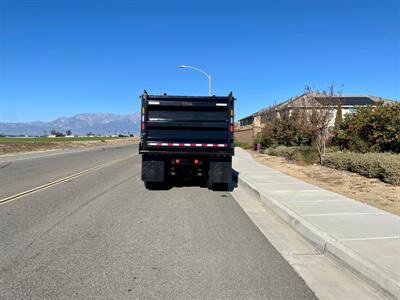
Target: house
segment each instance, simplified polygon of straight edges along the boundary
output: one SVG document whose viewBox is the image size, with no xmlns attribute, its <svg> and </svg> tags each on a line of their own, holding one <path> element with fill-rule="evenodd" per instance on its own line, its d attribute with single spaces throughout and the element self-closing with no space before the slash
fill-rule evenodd
<svg viewBox="0 0 400 300">
<path fill-rule="evenodd" d="M 315 108 L 329 110 L 329 116 L 330 120 L 329 125 L 333 129 L 339 102 L 342 108 L 342 113 L 343 117 L 347 114 L 355 112 L 357 107 L 362 106 L 373 106 L 380 102 L 384 102 L 384 105 L 389 105 L 396 102 L 395 101 L 379 97 L 367 95 L 344 95 L 328 97 L 326 95 L 318 93 L 306 93 L 293 97 L 283 102 L 261 110 L 251 115 L 237 121 L 235 125 L 235 139 L 242 142 L 249 143 L 253 143 L 255 137 L 262 129 L 265 123 L 274 118 L 284 115 L 289 115 L 295 110 L 311 110 Z"/>
</svg>

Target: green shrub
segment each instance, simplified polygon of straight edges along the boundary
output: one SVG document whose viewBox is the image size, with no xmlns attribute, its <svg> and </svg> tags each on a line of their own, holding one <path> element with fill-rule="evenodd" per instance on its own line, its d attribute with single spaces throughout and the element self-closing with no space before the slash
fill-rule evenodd
<svg viewBox="0 0 400 300">
<path fill-rule="evenodd" d="M 236 141 L 236 139 L 234 142 L 234 146 L 243 148 L 244 149 L 251 149 L 252 147 L 253 146 L 249 144 L 244 142 Z"/>
<path fill-rule="evenodd" d="M 264 153 L 269 155 L 283 157 L 287 159 L 295 162 L 301 165 L 309 165 L 314 163 L 319 160 L 318 154 L 315 148 L 310 146 L 300 146 L 292 147 L 280 146 L 275 147 L 271 147 L 265 150 Z"/>
<path fill-rule="evenodd" d="M 254 144 L 261 144 L 263 143 L 263 139 L 261 133 L 259 133 L 255 136 L 254 140 Z"/>
<path fill-rule="evenodd" d="M 369 152 L 391 152 L 400 153 L 400 103 L 389 105 L 385 105 L 381 103 L 376 106 L 358 107 L 356 113 L 352 114 L 347 114 L 345 120 L 333 131 L 333 135 L 331 141 L 332 145 L 339 146 L 341 149 L 364 153 Z"/>
<path fill-rule="evenodd" d="M 296 162 L 301 165 L 310 165 L 319 162 L 319 156 L 317 151 L 315 147 L 309 146 L 298 146 L 296 152 Z"/>
<path fill-rule="evenodd" d="M 284 114 L 279 117 L 274 116 L 268 121 L 266 121 L 262 130 L 257 137 L 262 146 L 266 148 L 273 146 L 282 145 L 287 147 L 305 145 L 311 145 L 313 138 L 313 134 L 306 116 L 304 112 L 293 110 L 290 115 Z"/>
<path fill-rule="evenodd" d="M 323 165 L 337 169 L 346 170 L 360 174 L 372 178 L 377 178 L 385 182 L 400 186 L 400 154 L 382 153 L 370 153 L 340 152 L 333 152 L 331 153 L 327 153 L 324 159 Z"/>
<path fill-rule="evenodd" d="M 295 158 L 295 154 L 296 150 L 295 147 L 278 146 L 276 147 L 269 148 L 265 150 L 265 153 L 269 155 L 283 157 L 289 160 L 294 160 Z"/>
</svg>

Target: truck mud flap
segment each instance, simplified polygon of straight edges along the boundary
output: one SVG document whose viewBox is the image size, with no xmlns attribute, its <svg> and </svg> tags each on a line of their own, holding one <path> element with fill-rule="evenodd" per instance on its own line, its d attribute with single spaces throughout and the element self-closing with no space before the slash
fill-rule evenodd
<svg viewBox="0 0 400 300">
<path fill-rule="evenodd" d="M 164 180 L 165 168 L 164 166 L 165 164 L 163 159 L 156 157 L 149 156 L 143 155 L 142 158 L 142 180 L 146 182 L 163 182 Z"/>
<path fill-rule="evenodd" d="M 210 162 L 209 173 L 209 181 L 213 183 L 230 183 L 232 179 L 232 164 L 231 160 L 226 160 L 228 161 L 212 161 Z"/>
</svg>

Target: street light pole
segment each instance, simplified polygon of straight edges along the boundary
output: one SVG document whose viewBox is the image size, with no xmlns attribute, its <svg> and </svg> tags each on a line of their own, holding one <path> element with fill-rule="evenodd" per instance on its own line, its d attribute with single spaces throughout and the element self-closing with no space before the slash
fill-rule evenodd
<svg viewBox="0 0 400 300">
<path fill-rule="evenodd" d="M 198 68 L 192 66 L 182 65 L 178 67 L 183 68 L 187 68 L 196 70 L 200 72 L 205 75 L 208 79 L 208 94 L 210 97 L 212 92 L 211 89 L 211 82 L 212 78 L 211 75 L 210 75 L 204 71 Z"/>
</svg>

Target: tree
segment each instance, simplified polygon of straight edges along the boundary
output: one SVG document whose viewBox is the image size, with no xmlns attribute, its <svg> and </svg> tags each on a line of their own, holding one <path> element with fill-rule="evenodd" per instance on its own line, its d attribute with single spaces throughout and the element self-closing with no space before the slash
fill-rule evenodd
<svg viewBox="0 0 400 300">
<path fill-rule="evenodd" d="M 72 135 L 72 131 L 71 130 L 67 130 L 66 133 L 67 136 L 71 136 Z"/>
<path fill-rule="evenodd" d="M 278 111 L 271 109 L 266 111 L 263 116 L 264 126 L 259 137 L 263 146 L 268 147 L 276 145 L 294 146 L 307 145 L 315 145 L 319 158 L 320 163 L 322 164 L 326 150 L 326 144 L 329 134 L 330 125 L 337 101 L 342 91 L 334 92 L 335 88 L 334 84 L 329 84 L 327 91 L 320 91 L 312 89 L 310 86 L 306 86 L 304 95 L 294 102 L 289 104 Z"/>
<path fill-rule="evenodd" d="M 306 96 L 304 99 L 304 106 L 309 110 L 309 114 L 308 121 L 309 119 L 310 130 L 313 136 L 313 140 L 318 152 L 320 164 L 322 164 L 324 157 L 326 153 L 326 142 L 328 138 L 328 131 L 332 113 L 333 113 L 334 109 L 335 98 L 338 98 L 334 91 L 335 87 L 333 83 L 328 84 L 328 90 L 318 91 L 319 90 L 314 90 L 309 86 L 305 86 L 305 92 Z"/>
<path fill-rule="evenodd" d="M 64 134 L 58 131 L 53 129 L 52 131 L 51 129 L 51 135 L 55 135 L 57 137 L 61 137 L 66 136 Z"/>
<path fill-rule="evenodd" d="M 338 129 L 339 128 L 343 121 L 342 110 L 341 102 L 340 99 L 338 103 L 337 110 L 335 120 L 335 129 Z"/>
</svg>

